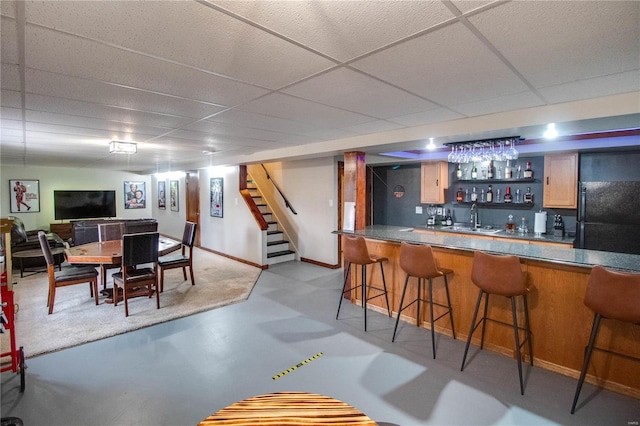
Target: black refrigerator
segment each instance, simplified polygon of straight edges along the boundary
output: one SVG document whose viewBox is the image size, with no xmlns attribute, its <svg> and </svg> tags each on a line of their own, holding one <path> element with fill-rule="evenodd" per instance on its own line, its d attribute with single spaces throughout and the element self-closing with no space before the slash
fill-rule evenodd
<svg viewBox="0 0 640 426">
<path fill-rule="evenodd" d="M 579 248 L 623 253 L 640 254 L 640 181 L 618 181 L 616 182 L 581 182 L 579 194 L 576 236 L 574 247 Z"/>
</svg>

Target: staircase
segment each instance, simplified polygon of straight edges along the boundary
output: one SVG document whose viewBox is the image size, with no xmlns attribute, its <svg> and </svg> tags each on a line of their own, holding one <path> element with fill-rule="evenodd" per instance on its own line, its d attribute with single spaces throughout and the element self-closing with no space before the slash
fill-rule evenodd
<svg viewBox="0 0 640 426">
<path fill-rule="evenodd" d="M 252 180 L 247 180 L 247 188 L 251 194 L 254 201 L 268 225 L 266 242 L 267 264 L 271 265 L 292 260 L 295 260 L 295 251 L 290 249 L 289 241 L 285 240 L 284 232 L 280 228 L 272 213 L 255 184 Z"/>
</svg>

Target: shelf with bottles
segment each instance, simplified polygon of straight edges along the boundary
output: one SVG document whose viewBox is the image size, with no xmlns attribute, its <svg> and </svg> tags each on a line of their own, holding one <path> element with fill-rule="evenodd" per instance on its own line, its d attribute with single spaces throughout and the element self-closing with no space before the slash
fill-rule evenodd
<svg viewBox="0 0 640 426">
<path fill-rule="evenodd" d="M 509 179 L 459 179 L 455 182 L 462 183 L 531 183 L 536 182 L 536 178 L 513 178 Z"/>
<path fill-rule="evenodd" d="M 486 202 L 479 202 L 463 201 L 461 202 L 453 202 L 453 205 L 468 206 L 475 204 L 479 207 L 484 208 L 516 209 L 530 209 L 534 208 L 535 204 L 531 203 L 519 203 L 511 202 L 513 203 L 495 202 L 490 203 Z"/>
</svg>

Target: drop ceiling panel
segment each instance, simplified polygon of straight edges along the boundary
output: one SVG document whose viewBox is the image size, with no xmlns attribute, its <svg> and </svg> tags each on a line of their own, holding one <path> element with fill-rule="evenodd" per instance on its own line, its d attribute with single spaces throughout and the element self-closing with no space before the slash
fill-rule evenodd
<svg viewBox="0 0 640 426">
<path fill-rule="evenodd" d="M 494 0 L 451 0 L 455 7 L 463 13 L 469 12 L 473 10 L 494 2 Z"/>
<path fill-rule="evenodd" d="M 334 2 L 318 1 L 262 1 L 220 1 L 215 3 L 246 18 L 340 61 L 348 60 L 411 35 L 440 22 L 454 17 L 442 3 L 433 1 L 403 2 L 377 1 L 338 1 Z"/>
<path fill-rule="evenodd" d="M 329 107 L 290 96 L 277 93 L 273 93 L 244 105 L 239 108 L 240 110 L 262 114 L 314 124 L 318 126 L 331 126 L 339 128 L 371 121 L 371 118 L 360 114 Z"/>
<path fill-rule="evenodd" d="M 248 126 L 259 129 L 281 132 L 298 134 L 302 135 L 311 128 L 316 127 L 286 119 L 272 116 L 233 109 L 221 113 L 210 119 L 210 121 L 224 123 L 241 126 Z"/>
<path fill-rule="evenodd" d="M 440 104 L 448 106 L 524 91 L 528 88 L 521 80 L 463 25 L 458 23 L 441 29 L 355 62 L 352 66 Z"/>
<path fill-rule="evenodd" d="M 572 101 L 578 99 L 588 99 L 602 96 L 606 96 L 613 93 L 627 93 L 640 91 L 640 70 L 636 70 L 627 72 L 570 82 L 540 89 L 540 91 L 551 103 L 556 103 Z M 638 105 L 640 105 L 640 96 L 638 100 Z"/>
<path fill-rule="evenodd" d="M 410 127 L 458 119 L 464 118 L 464 116 L 448 109 L 442 108 L 431 110 L 424 112 L 389 118 L 389 121 L 398 123 Z"/>
<path fill-rule="evenodd" d="M 9 107 L 17 108 L 21 109 L 22 107 L 21 95 L 20 92 L 11 90 L 5 90 L 3 86 L 0 96 L 0 103 L 2 106 Z"/>
<path fill-rule="evenodd" d="M 530 91 L 512 94 L 490 98 L 453 106 L 453 108 L 466 116 L 472 117 L 481 115 L 508 111 L 518 109 L 527 108 L 544 105 L 541 99 Z"/>
<path fill-rule="evenodd" d="M 82 36 L 101 40 L 151 55 L 235 78 L 265 87 L 276 88 L 332 66 L 332 62 L 301 48 L 196 2 L 157 2 L 127 2 L 126 8 L 117 2 L 76 2 L 72 8 L 58 8 L 54 2 L 41 2 L 29 5 L 27 13 L 28 20 L 52 26 Z"/>
<path fill-rule="evenodd" d="M 4 120 L 15 120 L 20 121 L 22 118 L 22 110 L 17 108 L 3 107 L 1 108 L 0 109 L 0 118 Z"/>
<path fill-rule="evenodd" d="M 242 103 L 254 97 L 267 93 L 264 89 L 219 77 L 212 74 L 123 50 L 79 38 L 64 35 L 37 27 L 29 27 L 27 33 L 27 48 L 30 52 L 29 66 L 41 70 L 83 77 L 93 80 L 119 84 L 129 87 L 196 100 L 204 100 L 222 105 L 233 105 Z"/>
<path fill-rule="evenodd" d="M 58 125 L 65 127 L 73 127 L 86 129 L 107 130 L 116 134 L 133 134 L 157 136 L 169 130 L 168 128 L 161 128 L 124 122 L 99 119 L 38 111 L 33 111 L 27 110 L 26 117 L 30 130 L 35 125 L 44 124 Z"/>
<path fill-rule="evenodd" d="M 423 99 L 358 72 L 345 68 L 340 68 L 287 88 L 284 92 L 327 105 L 379 118 L 386 118 L 436 108 L 434 104 Z"/>
<path fill-rule="evenodd" d="M 571 1 L 559 2 L 545 2 L 543 7 L 539 2 L 512 2 L 468 18 L 535 87 L 544 87 L 605 75 L 640 69 L 640 1 Z"/>
<path fill-rule="evenodd" d="M 72 100 L 38 95 L 27 95 L 27 107 L 29 110 L 54 112 L 58 114 L 68 115 L 73 120 L 85 117 L 95 119 L 100 119 L 111 121 L 120 122 L 124 124 L 142 124 L 167 129 L 193 122 L 194 118 L 176 116 L 169 114 L 141 111 L 133 109 Z"/>
<path fill-rule="evenodd" d="M 360 134 L 368 134 L 382 132 L 404 128 L 405 126 L 399 124 L 384 120 L 376 120 L 370 122 L 356 125 L 344 128 L 344 130 L 354 132 Z"/>
<path fill-rule="evenodd" d="M 19 66 L 15 65 L 2 64 L 0 75 L 0 83 L 3 90 L 10 90 L 19 91 L 21 90 L 20 75 Z"/>
<path fill-rule="evenodd" d="M 3 65 L 4 63 L 13 64 L 18 64 L 19 60 L 17 46 L 17 36 L 15 20 L 6 18 L 3 16 L 0 21 L 0 34 L 2 46 L 0 50 L 0 55 Z M 2 2 L 3 4 L 8 2 Z"/>
<path fill-rule="evenodd" d="M 3 1 L 1 2 L 0 3 L 0 11 L 2 15 L 6 15 L 10 17 L 15 17 L 15 2 L 11 1 Z"/>
<path fill-rule="evenodd" d="M 222 107 L 197 101 L 137 90 L 116 85 L 103 83 L 97 81 L 28 69 L 26 75 L 28 92 L 58 98 L 69 99 L 107 106 L 119 107 L 142 111 L 162 113 L 185 117 L 200 118 L 222 111 Z M 51 111 L 55 110 L 45 109 Z"/>
<path fill-rule="evenodd" d="M 284 133 L 269 131 L 255 128 L 236 126 L 204 120 L 186 127 L 186 129 L 190 129 L 206 133 L 211 135 L 214 137 L 217 135 L 223 135 L 243 137 L 268 141 L 276 141 L 288 135 Z"/>
</svg>

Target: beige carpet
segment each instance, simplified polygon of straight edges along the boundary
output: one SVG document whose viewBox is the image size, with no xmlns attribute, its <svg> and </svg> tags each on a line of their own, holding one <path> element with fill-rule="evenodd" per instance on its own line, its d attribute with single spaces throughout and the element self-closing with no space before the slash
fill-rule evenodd
<svg viewBox="0 0 640 426">
<path fill-rule="evenodd" d="M 43 272 L 22 279 L 14 272 L 14 281 L 19 282 L 14 288 L 16 302 L 19 307 L 16 322 L 16 345 L 24 347 L 25 355 L 31 357 L 93 341 L 241 301 L 247 299 L 260 273 L 260 269 L 198 249 L 194 249 L 194 266 L 196 285 L 192 286 L 189 279 L 184 282 L 181 268 L 165 271 L 164 291 L 160 296 L 160 310 L 156 309 L 155 296 L 151 299 L 144 297 L 129 300 L 129 317 L 125 317 L 123 303 L 116 305 L 104 303 L 105 296 L 100 295 L 98 307 L 89 292 L 89 283 L 57 288 L 53 314 L 49 315 L 46 305 L 47 289 L 47 276 Z M 2 352 L 10 350 L 6 333 L 2 338 Z M 109 271 L 108 287 L 112 286 L 110 276 L 116 269 Z"/>
</svg>

